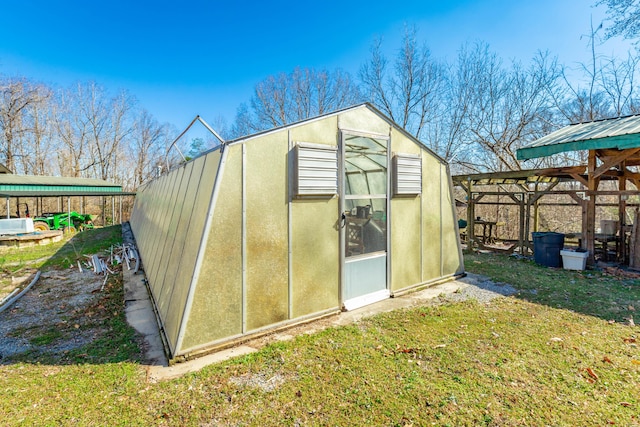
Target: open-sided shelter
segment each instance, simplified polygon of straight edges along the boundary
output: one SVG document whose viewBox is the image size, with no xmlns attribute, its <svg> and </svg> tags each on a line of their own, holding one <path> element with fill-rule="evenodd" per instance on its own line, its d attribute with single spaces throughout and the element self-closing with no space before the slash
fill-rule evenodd
<svg viewBox="0 0 640 427">
<path fill-rule="evenodd" d="M 136 193 L 123 192 L 122 186 L 104 180 L 87 178 L 47 176 L 21 175 L 12 174 L 6 167 L 0 164 L 0 198 L 6 199 L 6 217 L 9 218 L 12 212 L 21 217 L 20 206 L 28 204 L 19 202 L 26 200 L 35 200 L 31 207 L 31 214 L 37 216 L 43 213 L 42 198 L 67 198 L 66 210 L 71 211 L 71 197 L 95 196 L 100 197 L 111 197 L 112 203 L 112 217 L 116 219 L 115 197 L 119 198 L 122 207 L 122 196 L 131 196 Z M 28 206 L 22 213 L 29 215 Z M 122 208 L 120 207 L 120 220 L 122 217 Z"/>
<path fill-rule="evenodd" d="M 414 288 L 448 280 L 463 273 L 462 255 L 458 239 L 451 179 L 447 163 L 373 107 L 364 104 L 222 144 L 139 189 L 131 222 L 158 317 L 171 359 L 186 358 L 242 340 L 256 334 L 368 304 Z"/>
<path fill-rule="evenodd" d="M 626 212 L 626 197 L 640 195 L 640 175 L 637 170 L 640 165 L 640 114 L 568 125 L 516 151 L 519 160 L 550 156 L 555 154 L 572 151 L 588 150 L 587 178 L 577 174 L 573 176 L 586 187 L 585 195 L 587 199 L 580 201 L 583 207 L 582 222 L 582 247 L 588 250 L 590 263 L 594 262 L 596 229 L 596 197 L 604 195 L 618 196 L 619 227 L 616 231 L 619 243 L 624 242 L 627 217 Z M 608 178 L 618 180 L 618 188 L 614 191 L 599 191 L 600 182 Z M 627 182 L 632 183 L 636 190 L 627 190 Z"/>
</svg>

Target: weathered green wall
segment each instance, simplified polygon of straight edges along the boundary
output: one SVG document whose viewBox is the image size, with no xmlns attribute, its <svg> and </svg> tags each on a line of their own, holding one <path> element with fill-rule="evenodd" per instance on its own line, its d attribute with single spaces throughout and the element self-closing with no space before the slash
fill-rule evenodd
<svg viewBox="0 0 640 427">
<path fill-rule="evenodd" d="M 309 200 L 291 200 L 292 238 L 291 256 L 292 272 L 292 317 L 295 318 L 338 307 L 340 303 L 339 288 L 340 275 L 339 254 L 339 201 L 337 197 Z M 289 138 L 292 144 L 303 142 L 338 146 L 337 117 L 334 116 L 291 129 Z"/>
<path fill-rule="evenodd" d="M 443 267 L 443 275 L 460 274 L 464 272 L 464 267 L 459 237 L 455 223 L 457 221 L 455 209 L 455 203 L 449 170 L 446 164 L 441 164 L 440 168 L 442 177 L 441 184 L 442 233 L 441 238 L 443 250 L 443 257 L 442 261 Z"/>
<path fill-rule="evenodd" d="M 171 256 L 170 265 L 166 272 L 165 285 L 167 300 L 161 311 L 166 312 L 166 324 L 165 328 L 168 339 L 175 344 L 177 340 L 180 326 L 183 318 L 192 278 L 194 273 L 197 256 L 204 229 L 206 214 L 209 208 L 214 183 L 220 160 L 220 151 L 215 151 L 195 160 L 194 168 L 189 181 L 179 224 L 183 232 L 177 234 L 174 244 L 174 250 Z"/>
<path fill-rule="evenodd" d="M 144 271 L 170 346 L 173 352 L 176 348 L 176 343 L 194 270 L 200 239 L 203 233 L 204 223 L 220 158 L 219 152 L 214 152 L 188 163 L 182 168 L 177 169 L 147 185 L 137 193 L 131 224 L 142 259 Z"/>
<path fill-rule="evenodd" d="M 390 224 L 391 228 L 391 290 L 396 291 L 416 284 L 421 283 L 421 252 L 420 197 L 409 198 L 404 197 L 391 200 Z"/>
<path fill-rule="evenodd" d="M 154 298 L 158 301 L 162 284 L 158 279 L 158 271 L 163 262 L 167 259 L 162 259 L 162 253 L 168 240 L 170 220 L 172 212 L 175 206 L 181 180 L 184 174 L 185 168 L 180 168 L 167 175 L 168 179 L 166 193 L 156 195 L 160 202 L 159 214 L 155 222 L 157 224 L 156 235 L 153 244 L 150 257 L 144 258 L 144 266 L 146 275 Z"/>
<path fill-rule="evenodd" d="M 219 186 L 217 200 L 213 208 L 213 215 L 210 219 L 209 230 L 199 270 L 196 270 L 196 281 L 191 298 L 191 308 L 184 332 L 184 337 L 178 349 L 178 353 L 211 342 L 242 333 L 243 308 L 242 301 L 242 144 L 226 147 L 228 153 L 216 185 Z"/>
<path fill-rule="evenodd" d="M 266 135 L 256 140 L 250 141 L 244 145 L 246 152 L 246 263 L 247 272 L 246 279 L 246 327 L 247 331 L 283 321 L 288 319 L 288 216 L 287 199 L 288 195 L 287 176 L 287 159 L 288 143 L 286 130 Z"/>
<path fill-rule="evenodd" d="M 440 204 L 442 187 L 441 182 L 441 173 L 440 162 L 436 159 L 430 156 L 423 156 L 422 169 L 423 178 L 422 211 L 422 223 L 423 257 L 422 264 L 423 274 L 422 281 L 427 282 L 442 277 L 443 273 L 442 265 L 441 224 L 442 219 L 441 214 L 442 210 Z"/>
<path fill-rule="evenodd" d="M 339 128 L 343 130 L 348 130 L 359 131 L 369 133 L 373 133 L 381 135 L 389 135 L 390 129 L 390 124 L 371 111 L 363 109 L 356 109 L 352 110 L 349 110 L 339 115 L 338 124 Z"/>
<path fill-rule="evenodd" d="M 390 284 L 391 291 L 396 291 L 422 282 L 421 275 L 421 206 L 422 195 L 397 197 L 392 194 L 392 186 L 389 187 L 389 194 L 391 207 L 389 215 L 391 231 L 390 246 L 391 265 Z M 394 128 L 391 135 L 390 148 L 392 153 L 414 154 L 423 155 L 422 150 L 416 143 Z M 390 165 L 389 171 L 390 177 L 395 173 Z"/>
</svg>

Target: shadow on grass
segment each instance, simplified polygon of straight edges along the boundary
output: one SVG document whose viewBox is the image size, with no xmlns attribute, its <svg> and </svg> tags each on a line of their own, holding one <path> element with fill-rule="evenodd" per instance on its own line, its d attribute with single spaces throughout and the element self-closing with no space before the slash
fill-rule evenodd
<svg viewBox="0 0 640 427">
<path fill-rule="evenodd" d="M 135 332 L 127 323 L 124 310 L 124 292 L 121 274 L 110 275 L 103 285 L 102 277 L 85 270 L 81 274 L 77 266 L 79 260 L 83 265 L 91 255 L 100 254 L 106 257 L 110 248 L 122 242 L 121 226 L 109 227 L 87 230 L 75 235 L 56 250 L 53 246 L 50 255 L 40 268 L 43 273 L 40 280 L 17 302 L 9 309 L 0 314 L 0 364 L 29 363 L 57 365 L 109 363 L 140 360 L 141 352 Z M 119 272 L 119 268 L 115 265 L 112 270 Z"/>
<path fill-rule="evenodd" d="M 112 246 L 118 244 L 122 241 L 121 232 L 121 226 L 117 225 L 101 228 L 91 229 L 77 233 L 52 255 L 49 258 L 42 266 L 43 270 L 54 268 L 68 268 L 75 264 L 78 260 L 83 261 L 86 257 L 108 249 Z"/>
<path fill-rule="evenodd" d="M 640 310 L 640 280 L 623 276 L 614 276 L 598 270 L 576 271 L 543 267 L 531 261 L 501 254 L 477 254 L 465 254 L 465 269 L 470 272 L 487 276 L 497 282 L 507 283 L 518 290 L 513 296 L 527 301 L 597 317 L 608 321 L 625 322 L 634 317 L 636 310 Z"/>
</svg>

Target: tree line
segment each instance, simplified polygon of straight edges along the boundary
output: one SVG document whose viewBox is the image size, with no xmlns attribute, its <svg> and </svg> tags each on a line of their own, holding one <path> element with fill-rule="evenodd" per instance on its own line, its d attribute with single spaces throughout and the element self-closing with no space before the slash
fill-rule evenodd
<svg viewBox="0 0 640 427">
<path fill-rule="evenodd" d="M 516 159 L 516 149 L 566 124 L 640 113 L 640 95 L 636 83 L 638 56 L 631 52 L 623 59 L 598 54 L 599 28 L 592 29 L 589 37 L 590 61 L 569 69 L 549 53 L 539 52 L 527 63 L 503 59 L 484 42 L 464 44 L 451 62 L 434 58 L 426 44 L 420 41 L 415 28 L 407 28 L 394 56 L 388 58 L 381 39 L 372 44 L 369 57 L 354 75 L 342 70 L 318 70 L 300 67 L 290 72 L 269 76 L 256 84 L 251 99 L 239 106 L 232 124 L 217 123 L 216 130 L 227 140 L 302 120 L 366 101 L 371 103 L 431 149 L 451 163 L 454 171 L 462 173 L 515 170 L 582 160 L 569 154 L 522 163 Z M 149 112 L 139 106 L 135 97 L 125 91 L 113 93 L 93 82 L 79 83 L 67 88 L 55 88 L 26 78 L 0 77 L 0 162 L 15 173 L 100 178 L 120 184 L 127 190 L 134 190 L 157 175 L 159 167 L 164 166 L 166 149 L 179 133 L 172 125 L 158 122 Z M 181 141 L 183 152 L 192 156 L 205 147 L 202 140 Z"/>
<path fill-rule="evenodd" d="M 485 43 L 480 42 L 464 44 L 459 50 L 455 59 L 449 62 L 434 58 L 426 44 L 419 42 L 415 28 L 408 28 L 394 57 L 385 55 L 381 39 L 374 42 L 368 59 L 359 69 L 356 78 L 340 70 L 332 72 L 301 69 L 269 77 L 258 84 L 249 103 L 241 105 L 230 133 L 234 136 L 282 125 L 367 100 L 452 165 L 455 171 L 464 172 L 508 171 L 552 165 L 581 160 L 568 158 L 579 154 L 572 153 L 522 164 L 516 157 L 517 149 L 567 124 L 640 113 L 640 92 L 637 86 L 638 56 L 630 51 L 625 58 L 609 57 L 598 54 L 599 29 L 591 29 L 588 45 L 591 53 L 591 60 L 572 68 L 563 65 L 548 52 L 537 52 L 527 64 L 513 60 L 504 60 Z"/>
<path fill-rule="evenodd" d="M 128 189 L 134 189 L 151 178 L 168 141 L 175 132 L 168 124 L 161 124 L 147 111 L 138 107 L 136 98 L 124 91 L 114 94 L 93 82 L 76 84 L 68 88 L 55 88 L 23 78 L 0 78 L 0 127 L 1 133 L 0 162 L 15 173 L 38 175 L 55 175 L 104 179 L 121 184 Z"/>
</svg>

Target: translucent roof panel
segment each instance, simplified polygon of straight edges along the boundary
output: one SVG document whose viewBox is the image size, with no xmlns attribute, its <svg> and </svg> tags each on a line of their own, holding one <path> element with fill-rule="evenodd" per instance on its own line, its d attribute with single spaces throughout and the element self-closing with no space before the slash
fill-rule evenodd
<svg viewBox="0 0 640 427">
<path fill-rule="evenodd" d="M 346 146 L 345 153 L 345 159 L 346 187 L 345 191 L 347 195 L 370 194 L 386 194 L 387 188 L 387 154 L 386 141 L 366 137 L 356 136 L 346 136 L 345 141 Z"/>
</svg>

